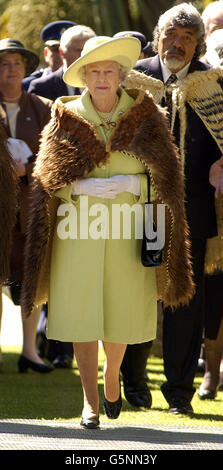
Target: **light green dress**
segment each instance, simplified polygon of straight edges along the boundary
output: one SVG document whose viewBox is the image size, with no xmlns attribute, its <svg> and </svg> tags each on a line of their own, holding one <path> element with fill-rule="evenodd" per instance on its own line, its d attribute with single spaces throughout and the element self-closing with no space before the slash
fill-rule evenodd
<svg viewBox="0 0 223 470">
<path fill-rule="evenodd" d="M 112 204 L 142 204 L 142 209 L 147 201 L 147 178 L 145 174 L 145 168 L 141 162 L 135 158 L 118 152 L 111 152 L 108 164 L 94 170 L 87 177 L 107 178 L 116 175 L 135 174 L 140 176 L 142 194 L 138 197 L 128 192 L 121 193 L 114 199 L 105 199 L 93 197 L 71 195 L 72 185 L 60 189 L 55 194 L 61 201 L 53 243 L 51 263 L 50 289 L 48 311 L 47 338 L 68 342 L 83 342 L 99 340 L 128 344 L 132 344 L 144 342 L 154 339 L 156 335 L 157 311 L 157 299 L 155 269 L 142 267 L 140 257 L 142 239 L 136 239 L 133 228 L 131 239 L 123 239 L 122 223 L 120 223 L 120 239 L 114 237 L 118 235 L 115 227 L 114 233 L 114 217 L 112 217 Z M 62 98 L 64 105 L 97 126 L 98 135 L 106 142 L 111 131 L 100 125 L 102 120 L 92 105 L 89 92 L 79 97 L 70 98 L 66 97 Z M 134 100 L 123 90 L 112 118 L 113 122 L 129 108 Z M 98 223 L 99 238 L 95 240 L 95 227 Z M 66 238 L 64 234 L 64 227 L 68 232 L 71 238 Z M 87 224 L 93 237 L 87 236 Z M 132 226 L 136 226 L 132 217 Z M 77 223 L 73 228 L 76 216 Z M 102 216 L 106 214 L 108 219 Z"/>
</svg>

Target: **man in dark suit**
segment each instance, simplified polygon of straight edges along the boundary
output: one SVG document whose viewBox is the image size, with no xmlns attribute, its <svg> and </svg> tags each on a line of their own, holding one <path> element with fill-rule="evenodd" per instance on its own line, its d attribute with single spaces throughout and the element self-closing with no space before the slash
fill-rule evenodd
<svg viewBox="0 0 223 470">
<path fill-rule="evenodd" d="M 81 94 L 79 88 L 74 88 L 68 91 L 67 86 L 63 80 L 63 67 L 60 67 L 59 69 L 47 76 L 41 77 L 34 80 L 30 83 L 28 90 L 29 93 L 34 93 L 39 96 L 48 97 L 54 102 L 57 98 L 61 96 L 66 96 L 70 94 L 77 95 Z"/>
<path fill-rule="evenodd" d="M 177 145 L 182 149 L 181 133 L 184 129 L 184 153 L 186 204 L 187 217 L 190 231 L 192 256 L 196 289 L 195 295 L 188 306 L 181 307 L 173 311 L 169 308 L 163 309 L 163 345 L 164 369 L 167 380 L 161 387 L 162 392 L 169 405 L 169 411 L 175 414 L 187 414 L 192 412 L 191 400 L 195 391 L 193 383 L 201 346 L 203 323 L 203 310 L 204 264 L 206 240 L 217 234 L 214 194 L 215 190 L 209 181 L 214 185 L 222 179 L 221 152 L 204 123 L 186 101 L 184 116 L 177 112 L 172 127 Z M 158 54 L 153 57 L 139 61 L 135 69 L 159 80 L 168 85 L 175 80 L 175 88 L 180 87 L 185 77 L 189 77 L 194 72 L 207 73 L 210 67 L 198 60 L 205 52 L 204 33 L 204 27 L 201 17 L 195 8 L 185 3 L 170 9 L 161 16 L 155 29 L 153 47 Z M 125 394 L 130 403 L 140 406 L 140 393 L 142 393 L 143 375 L 148 357 L 150 343 L 128 346 L 121 369 L 123 374 Z M 161 105 L 167 106 L 170 102 L 167 94 Z M 139 386 L 137 391 L 137 379 Z"/>
<path fill-rule="evenodd" d="M 61 37 L 59 50 L 63 65 L 57 70 L 49 75 L 33 80 L 28 88 L 28 92 L 36 94 L 40 96 L 46 97 L 54 101 L 58 96 L 78 95 L 81 93 L 79 89 L 66 85 L 62 78 L 65 71 L 73 62 L 79 58 L 85 42 L 95 35 L 94 31 L 89 27 L 82 25 L 76 25 L 69 28 L 63 33 Z"/>
<path fill-rule="evenodd" d="M 63 32 L 70 27 L 76 25 L 76 23 L 69 21 L 64 20 L 60 21 L 55 21 L 48 24 L 43 28 L 40 34 L 40 38 L 44 43 L 44 50 L 43 48 L 44 59 L 47 65 L 47 67 L 37 70 L 27 77 L 26 76 L 22 82 L 23 88 L 27 91 L 32 80 L 48 75 L 53 72 L 57 70 L 62 64 L 61 57 L 59 51 L 60 39 Z"/>
</svg>

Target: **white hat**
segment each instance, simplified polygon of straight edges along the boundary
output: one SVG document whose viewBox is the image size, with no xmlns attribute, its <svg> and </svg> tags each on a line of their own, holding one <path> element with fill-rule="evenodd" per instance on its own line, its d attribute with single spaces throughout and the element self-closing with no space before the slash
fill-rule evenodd
<svg viewBox="0 0 223 470">
<path fill-rule="evenodd" d="M 117 62 L 128 70 L 132 69 L 138 59 L 141 52 L 141 42 L 137 39 L 133 37 L 112 38 L 105 36 L 96 36 L 86 41 L 82 50 L 80 58 L 70 65 L 64 74 L 63 78 L 66 83 L 72 86 L 79 87 L 84 87 L 81 70 L 83 66 L 95 62 L 108 60 Z"/>
</svg>

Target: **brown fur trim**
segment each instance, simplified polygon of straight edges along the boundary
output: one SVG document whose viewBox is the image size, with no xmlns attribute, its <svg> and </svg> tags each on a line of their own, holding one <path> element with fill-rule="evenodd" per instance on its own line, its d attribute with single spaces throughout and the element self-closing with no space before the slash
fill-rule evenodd
<svg viewBox="0 0 223 470">
<path fill-rule="evenodd" d="M 109 157 L 104 144 L 98 137 L 92 125 L 82 118 L 58 104 L 54 109 L 53 117 L 44 129 L 42 133 L 40 149 L 34 170 L 34 177 L 40 178 L 41 183 L 45 191 L 51 194 L 63 186 L 72 183 L 76 178 L 80 178 L 92 171 L 95 167 L 107 162 Z M 55 159 L 50 158 L 53 154 L 55 157 L 57 153 L 59 156 L 55 164 Z"/>
<path fill-rule="evenodd" d="M 16 210 L 17 190 L 18 192 L 17 180 L 14 162 L 6 147 L 6 142 L 7 136 L 2 128 L 0 126 L 0 284 L 4 282 L 9 278 L 10 270 L 10 255 L 12 243 L 12 230 L 16 220 L 15 214 Z"/>
<path fill-rule="evenodd" d="M 33 300 L 33 296 L 35 296 L 36 290 L 38 283 L 38 278 L 45 255 L 47 242 L 49 238 L 50 222 L 47 207 L 49 198 L 48 194 L 44 191 L 39 183 L 36 180 L 32 187 L 31 196 L 31 204 L 30 216 L 28 226 L 27 242 L 25 248 L 25 260 L 28 259 L 28 270 L 27 267 L 27 262 L 25 261 L 24 269 L 24 279 L 23 283 L 25 284 L 26 288 L 23 292 L 22 300 L 21 301 L 27 312 L 31 312 L 34 305 Z"/>
<path fill-rule="evenodd" d="M 142 128 L 143 123 L 150 119 L 152 114 L 157 111 L 157 107 L 152 99 L 149 95 L 142 91 L 136 90 L 126 90 L 131 96 L 135 98 L 135 102 L 131 107 L 117 122 L 117 124 L 113 132 L 110 137 L 109 141 L 107 145 L 107 149 L 120 150 L 120 143 L 124 151 L 126 150 L 132 141 L 133 133 L 135 133 Z M 130 125 L 130 118 L 134 126 Z"/>
</svg>

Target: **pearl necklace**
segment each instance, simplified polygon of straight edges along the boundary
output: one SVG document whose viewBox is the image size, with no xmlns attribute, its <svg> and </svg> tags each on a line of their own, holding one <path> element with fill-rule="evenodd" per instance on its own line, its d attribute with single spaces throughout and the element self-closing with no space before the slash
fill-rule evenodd
<svg viewBox="0 0 223 470">
<path fill-rule="evenodd" d="M 98 125 L 101 126 L 105 126 L 108 130 L 110 126 L 114 126 L 114 122 L 111 121 L 112 116 L 114 113 L 114 112 L 119 100 L 119 98 L 117 95 L 115 103 L 111 111 L 108 113 L 98 111 L 95 107 L 95 109 L 97 112 L 102 122 Z M 105 114 L 103 117 L 102 114 Z"/>
</svg>

